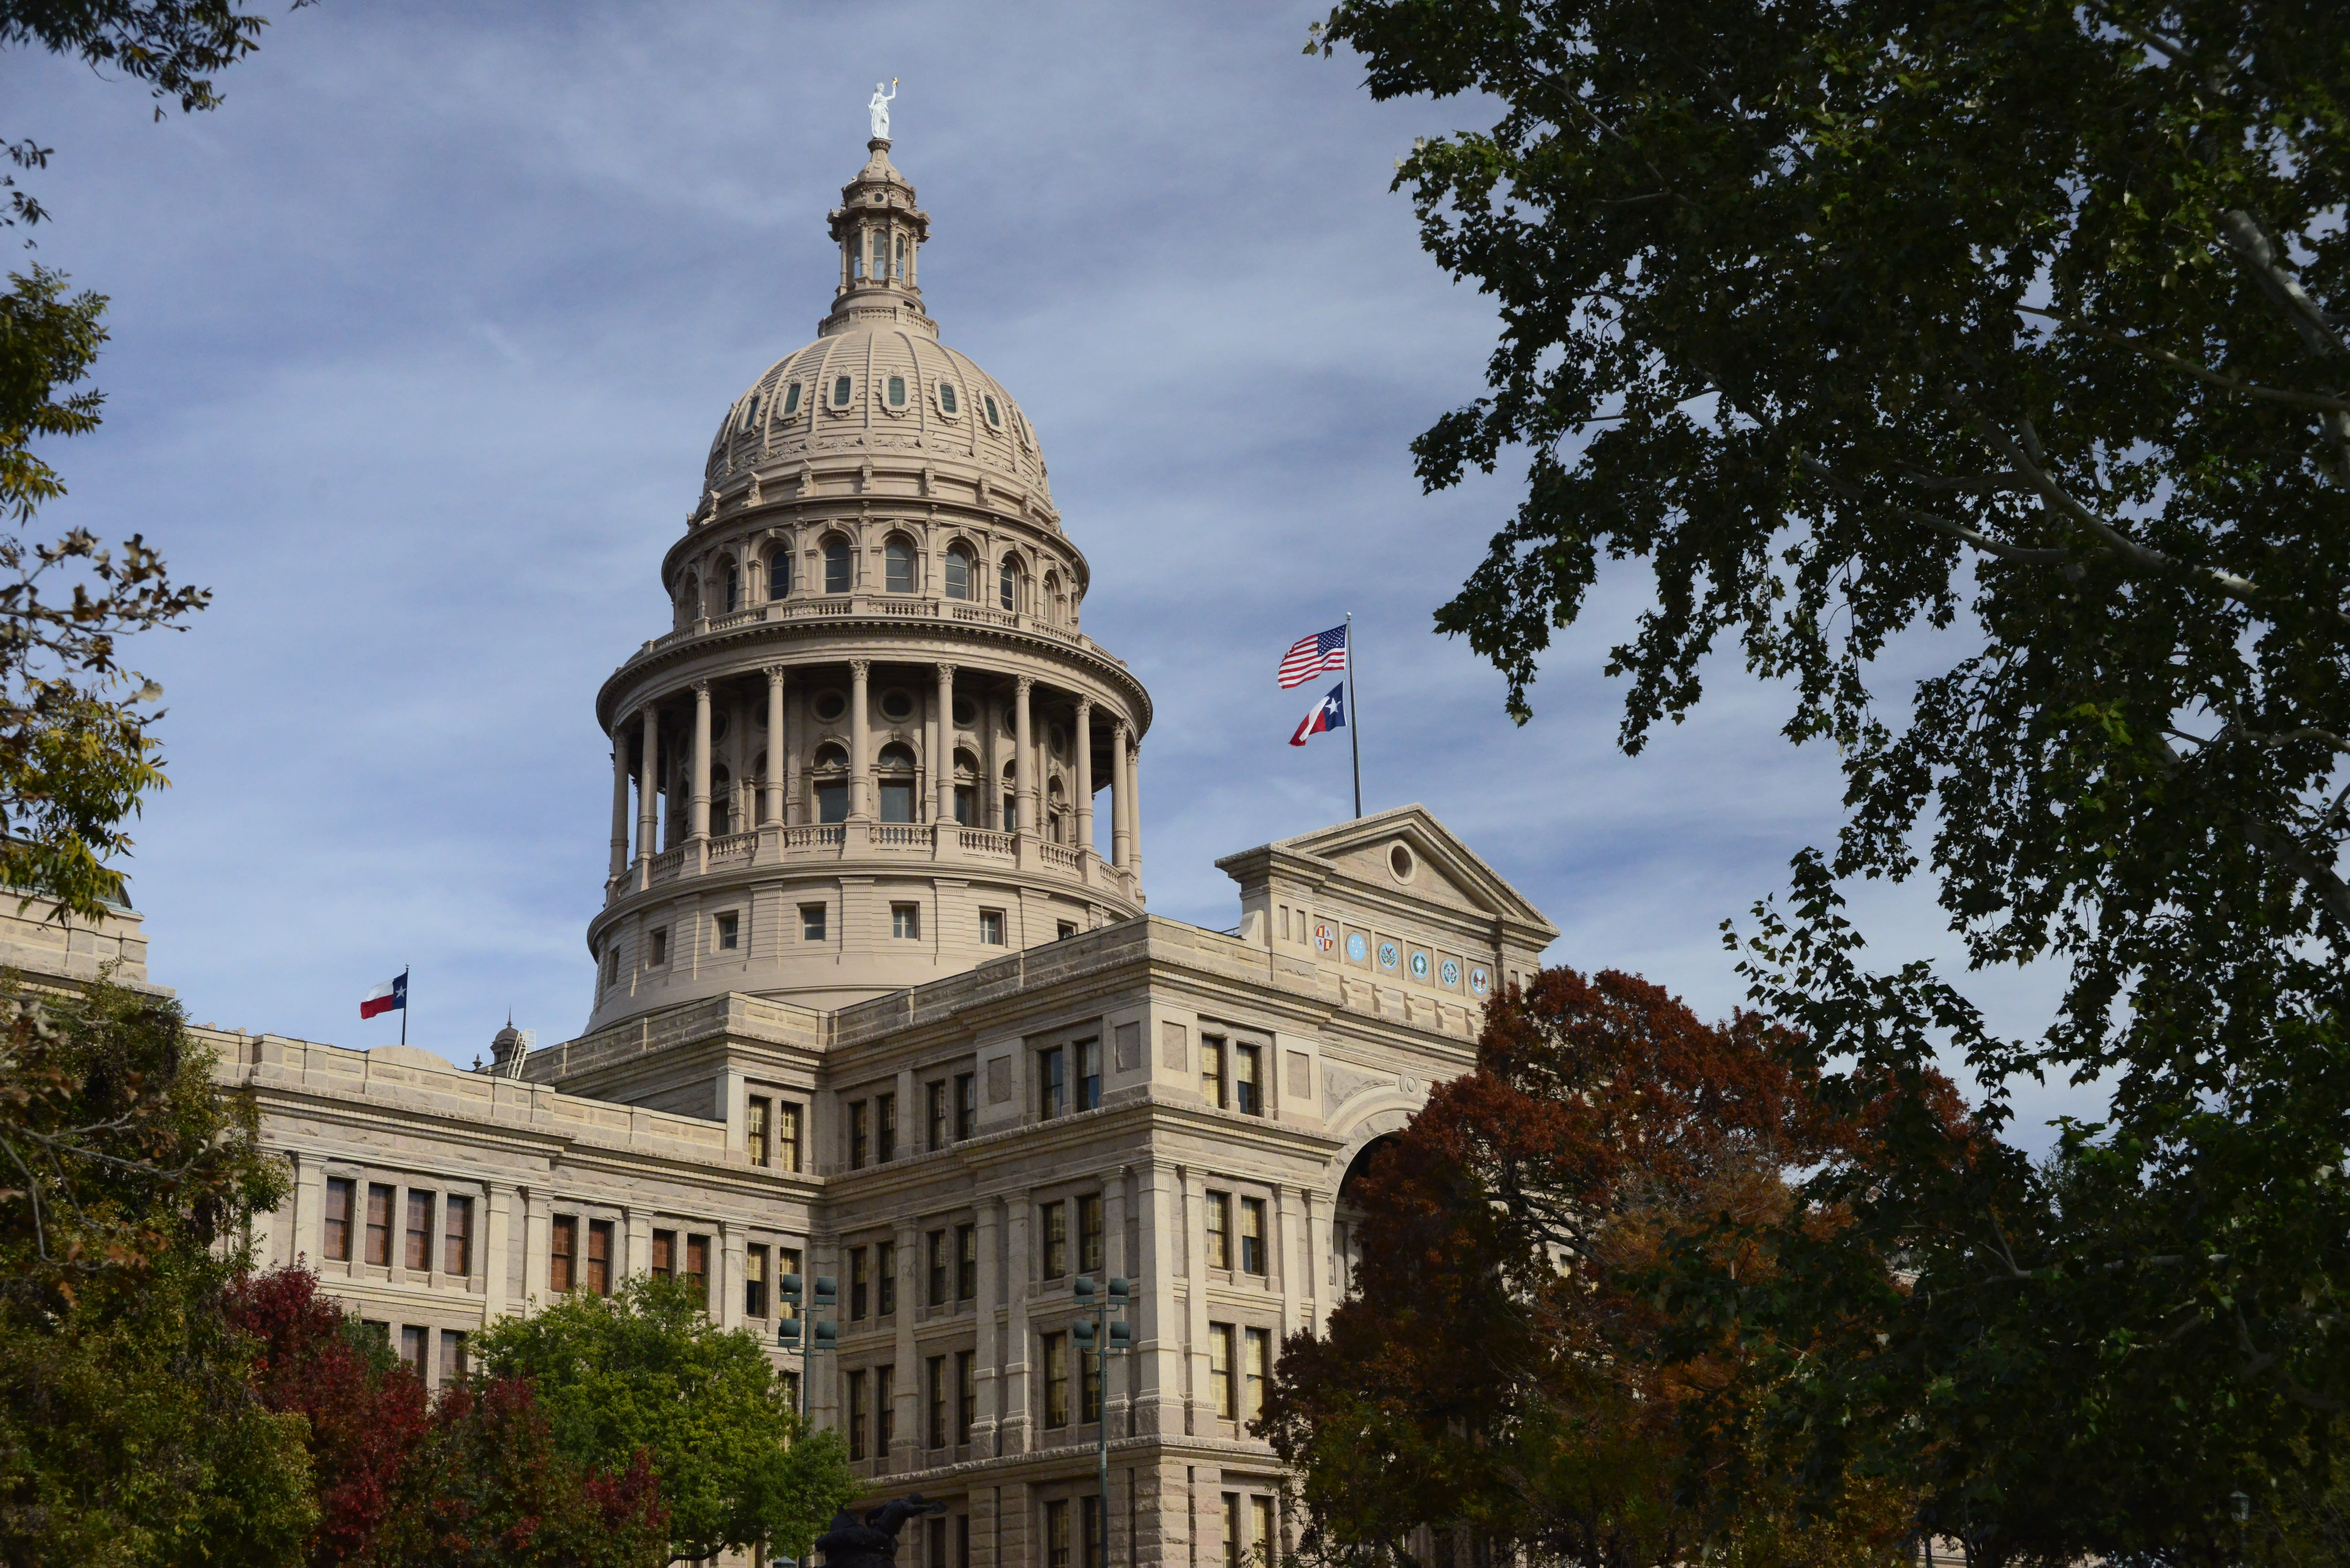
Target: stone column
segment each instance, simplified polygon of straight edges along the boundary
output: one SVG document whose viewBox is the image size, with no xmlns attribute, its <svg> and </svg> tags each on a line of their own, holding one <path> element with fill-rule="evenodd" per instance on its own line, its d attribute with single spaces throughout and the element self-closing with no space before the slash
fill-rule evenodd
<svg viewBox="0 0 2350 1568">
<path fill-rule="evenodd" d="M 611 732 L 613 774 L 608 877 L 617 878 L 625 873 L 629 859 L 629 746 L 624 720 L 616 720 Z"/>
<path fill-rule="evenodd" d="M 1139 1277 L 1134 1284 L 1135 1344 L 1130 1355 L 1134 1369 L 1134 1427 L 1141 1434 L 1183 1430 L 1180 1410 L 1182 1371 L 1179 1357 L 1182 1336 L 1175 1305 L 1174 1285 L 1181 1262 L 1181 1195 L 1177 1170 L 1154 1163 L 1139 1172 L 1139 1255 L 1133 1263 Z M 1204 1292 L 1203 1271 L 1192 1289 Z"/>
<path fill-rule="evenodd" d="M 936 792 L 936 821 L 943 826 L 954 824 L 954 753 L 953 691 L 955 665 L 943 662 L 937 664 L 938 742 L 933 762 Z"/>
<path fill-rule="evenodd" d="M 639 764 L 637 855 L 641 861 L 659 851 L 659 718 L 656 705 L 649 701 L 642 710 L 642 754 Z"/>
<path fill-rule="evenodd" d="M 1124 765 L 1129 800 L 1127 813 L 1128 832 L 1128 869 L 1139 884 L 1141 866 L 1140 837 L 1140 809 L 1139 779 L 1139 742 L 1137 735 L 1128 741 Z"/>
<path fill-rule="evenodd" d="M 1076 847 L 1082 853 L 1091 853 L 1094 843 L 1090 732 L 1091 702 L 1080 698 L 1075 708 L 1073 742 L 1076 771 Z"/>
<path fill-rule="evenodd" d="M 1033 834 L 1036 828 L 1036 779 L 1031 708 L 1033 677 L 1023 676 L 1016 679 L 1014 753 L 1016 808 L 1016 831 Z"/>
<path fill-rule="evenodd" d="M 780 826 L 784 821 L 785 805 L 784 773 L 787 753 L 785 731 L 786 667 L 777 665 L 767 667 L 767 763 L 764 784 L 766 821 Z"/>
<path fill-rule="evenodd" d="M 920 1427 L 927 1393 L 914 1330 L 920 1317 L 919 1231 L 910 1223 L 901 1222 L 896 1233 L 894 1262 L 898 1277 L 894 1348 L 896 1386 L 893 1394 L 893 1440 L 889 1452 L 882 1456 L 884 1471 L 894 1473 L 919 1469 L 927 1435 Z"/>
<path fill-rule="evenodd" d="M 1132 784 L 1128 763 L 1128 726 L 1123 719 L 1114 722 L 1112 728 L 1113 803 L 1113 864 L 1122 871 L 1129 867 L 1132 855 L 1131 799 Z"/>
<path fill-rule="evenodd" d="M 696 840 L 708 838 L 712 763 L 712 711 L 710 684 L 704 680 L 693 684 L 695 705 L 691 763 L 690 835 Z"/>
<path fill-rule="evenodd" d="M 995 1438 L 1003 1406 L 1002 1346 L 997 1315 L 1003 1300 L 1003 1272 L 998 1262 L 1003 1205 L 1000 1199 L 988 1198 L 978 1201 L 975 1219 L 978 1258 L 975 1393 L 976 1402 L 971 1445 L 973 1458 L 993 1457 L 998 1450 Z"/>
<path fill-rule="evenodd" d="M 1023 1189 L 1006 1197 L 1007 1241 L 1003 1288 L 1008 1310 L 998 1451 L 1004 1454 L 1024 1453 L 1035 1447 L 1031 1437 L 1030 1359 L 1034 1350 L 1029 1319 L 1030 1241 L 1034 1206 L 1029 1190 Z"/>
<path fill-rule="evenodd" d="M 983 777 L 978 795 L 980 826 L 999 831 L 1009 831 L 1012 826 L 1002 821 L 1002 761 L 999 737 L 1002 725 L 997 695 L 991 691 L 981 699 L 981 719 L 983 730 L 981 760 Z"/>
<path fill-rule="evenodd" d="M 483 1241 L 478 1255 L 484 1280 L 483 1303 L 485 1324 L 504 1315 L 511 1272 L 512 1222 L 516 1189 L 494 1182 L 487 1187 Z"/>
<path fill-rule="evenodd" d="M 872 815 L 870 794 L 870 747 L 868 705 L 869 683 L 869 660 L 851 659 L 852 686 L 849 701 L 851 723 L 851 778 L 849 815 L 854 817 L 867 817 Z"/>
</svg>

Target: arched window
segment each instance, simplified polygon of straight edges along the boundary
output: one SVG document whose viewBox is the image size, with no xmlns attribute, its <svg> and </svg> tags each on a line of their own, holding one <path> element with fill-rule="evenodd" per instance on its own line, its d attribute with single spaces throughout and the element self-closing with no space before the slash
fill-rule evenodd
<svg viewBox="0 0 2350 1568">
<path fill-rule="evenodd" d="M 752 792 L 753 825 L 764 824 L 767 819 L 767 796 L 764 785 L 769 782 L 767 773 L 769 752 L 763 750 L 754 754 L 752 763 L 751 775 L 760 785 Z"/>
<path fill-rule="evenodd" d="M 944 561 L 944 585 L 947 597 L 960 600 L 967 600 L 972 597 L 972 562 L 970 553 L 960 545 L 950 547 Z"/>
<path fill-rule="evenodd" d="M 888 255 L 887 237 L 882 232 L 877 229 L 871 234 L 871 275 L 878 279 L 886 274 Z"/>
<path fill-rule="evenodd" d="M 939 406 L 942 413 L 951 417 L 959 414 L 959 400 L 955 388 L 951 383 L 942 380 L 938 385 Z"/>
<path fill-rule="evenodd" d="M 782 599 L 790 592 L 792 575 L 792 555 L 788 544 L 775 548 L 769 556 L 767 563 L 768 596 L 770 599 Z"/>
<path fill-rule="evenodd" d="M 723 566 L 725 610 L 731 613 L 742 607 L 742 584 L 740 568 L 733 561 L 728 560 Z"/>
<path fill-rule="evenodd" d="M 888 592 L 894 594 L 912 593 L 915 589 L 914 557 L 912 545 L 902 536 L 892 536 L 885 545 L 885 586 Z"/>
<path fill-rule="evenodd" d="M 690 576 L 681 581 L 677 603 L 678 619 L 680 626 L 684 626 L 698 618 L 700 611 L 700 586 L 697 578 Z"/>
<path fill-rule="evenodd" d="M 712 836 L 723 836 L 733 831 L 733 796 L 731 774 L 723 764 L 715 764 L 712 772 L 709 830 Z"/>
<path fill-rule="evenodd" d="M 852 590 L 853 560 L 848 542 L 845 537 L 836 535 L 827 538 L 823 545 L 825 580 L 824 591 L 827 594 L 846 594 Z"/>
<path fill-rule="evenodd" d="M 906 237 L 901 234 L 897 238 L 895 251 L 895 268 L 896 275 L 902 280 L 907 275 L 907 262 L 908 249 Z"/>
<path fill-rule="evenodd" d="M 836 742 L 827 742 L 818 747 L 815 754 L 813 765 L 818 771 L 835 770 L 845 771 L 848 765 L 848 756 L 846 748 Z"/>
<path fill-rule="evenodd" d="M 957 824 L 967 827 L 977 826 L 977 811 L 979 763 L 976 755 L 967 749 L 957 749 L 953 758 L 954 779 L 953 787 L 954 814 Z"/>
<path fill-rule="evenodd" d="M 814 758 L 815 778 L 813 786 L 819 824 L 836 824 L 845 822 L 847 816 L 849 783 L 847 777 L 848 760 L 846 749 L 836 742 L 827 742 L 816 750 Z"/>
<path fill-rule="evenodd" d="M 1047 572 L 1043 579 L 1040 609 L 1047 618 L 1057 623 L 1062 618 L 1061 614 L 1059 580 L 1055 573 Z"/>
<path fill-rule="evenodd" d="M 900 742 L 883 745 L 877 758 L 876 767 L 880 822 L 910 824 L 915 820 L 915 759 L 911 749 Z"/>
<path fill-rule="evenodd" d="M 1017 829 L 1017 778 L 1018 765 L 1016 762 L 1009 762 L 1003 767 L 1001 786 L 1002 815 L 999 820 L 1002 830 L 1009 832 Z"/>
<path fill-rule="evenodd" d="M 1017 613 L 1019 607 L 1020 575 L 1015 557 L 1006 556 L 1002 564 L 999 579 L 1000 607 L 1006 612 Z"/>
</svg>

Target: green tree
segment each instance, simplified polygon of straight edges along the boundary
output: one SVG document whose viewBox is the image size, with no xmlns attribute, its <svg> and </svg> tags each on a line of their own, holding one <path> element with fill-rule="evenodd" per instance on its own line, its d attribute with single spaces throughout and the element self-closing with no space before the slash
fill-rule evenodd
<svg viewBox="0 0 2350 1568">
<path fill-rule="evenodd" d="M 622 1472 L 639 1449 L 650 1454 L 670 1518 L 671 1552 L 693 1559 L 761 1544 L 799 1559 L 856 1489 L 837 1434 L 803 1432 L 782 1380 L 755 1335 L 713 1325 L 699 1292 L 687 1282 L 637 1276 L 608 1298 L 575 1292 L 526 1316 L 505 1320 L 484 1332 L 478 1354 L 488 1375 L 531 1378 L 563 1456 L 579 1466 Z"/>
<path fill-rule="evenodd" d="M 251 1107 L 216 1094 L 206 1052 L 189 1046 L 176 1004 L 102 982 L 78 997 L 43 998 L 9 987 L 0 998 L 0 1562 L 26 1563 L 278 1565 L 296 1562 L 314 1516 L 301 1419 L 268 1411 L 251 1388 L 251 1344 L 227 1322 L 222 1297 L 240 1263 L 244 1218 L 275 1206 L 285 1191 L 281 1170 L 258 1147 Z"/>
<path fill-rule="evenodd" d="M 1989 1089 L 1964 1144 L 1927 1116 L 1888 1116 L 1885 1138 L 1820 1172 L 1811 1196 L 1854 1206 L 1835 1247 L 1789 1269 L 1774 1342 L 1806 1311 L 1825 1333 L 1786 1417 L 1817 1440 L 1819 1477 L 1870 1462 L 1926 1478 L 1926 1521 L 1980 1559 L 2097 1551 L 2219 1558 L 2240 1539 L 2233 1505 L 2324 1461 L 2350 1394 L 2350 1193 L 2345 1188 L 2350 804 L 2350 10 L 2324 0 L 1341 0 L 1310 47 L 1356 51 L 1374 96 L 1488 94 L 1494 122 L 1417 146 L 1399 169 L 1436 260 L 1495 296 L 1503 322 L 1482 398 L 1441 418 L 1413 448 L 1432 488 L 1523 451 L 1523 495 L 1439 625 L 1495 662 L 1520 717 L 1551 632 L 1580 616 L 1607 561 L 1650 578 L 1648 606 L 1607 669 L 1627 679 L 1624 748 L 1700 701 L 1705 658 L 1727 642 L 1794 695 L 1785 733 L 1839 748 L 1848 815 L 1834 848 L 1799 860 L 1792 908 L 1767 915 L 1748 960 L 1762 1004 L 1802 1030 L 1831 1081 L 1919 1083 L 1938 1051 L 1958 1050 Z M 2045 961 L 2067 974 L 2063 1003 L 2036 1039 L 1993 1039 L 1960 993 L 1923 969 L 1868 972 L 1836 884 L 1924 871 L 1975 966 Z M 2102 1078 L 2112 1106 L 2037 1166 L 2002 1143 L 2014 1081 Z M 1878 657 L 1903 635 L 1950 666 L 1881 703 Z"/>
</svg>

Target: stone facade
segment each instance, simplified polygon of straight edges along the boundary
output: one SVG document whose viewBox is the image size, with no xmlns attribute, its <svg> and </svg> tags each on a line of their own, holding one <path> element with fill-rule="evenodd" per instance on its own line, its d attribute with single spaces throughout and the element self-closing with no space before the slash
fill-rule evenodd
<svg viewBox="0 0 2350 1568">
<path fill-rule="evenodd" d="M 817 1422 L 844 1431 L 873 1498 L 922 1491 L 950 1511 L 916 1527 L 913 1568 L 1079 1568 L 1104 1419 L 1109 1435 L 1108 1548 L 1115 1562 L 1199 1568 L 1255 1547 L 1277 1486 L 1270 1452 L 1244 1430 L 1280 1335 L 1316 1324 L 1348 1283 L 1348 1174 L 1445 1078 L 1469 1066 L 1484 999 L 1535 963 L 1555 929 L 1425 810 L 1411 805 L 1228 857 L 1241 921 L 1221 932 L 1144 914 L 1134 777 L 1149 699 L 1127 668 L 1076 629 L 1087 569 L 1052 508 L 1034 432 L 1006 391 L 938 343 L 913 280 L 928 222 L 880 141 L 830 219 L 843 270 L 817 343 L 777 363 L 726 417 L 689 529 L 661 563 L 677 624 L 624 662 L 598 697 L 615 756 L 610 876 L 587 937 L 596 981 L 583 1033 L 533 1051 L 509 1028 L 473 1073 L 412 1048 L 359 1050 L 207 1028 L 225 1081 L 256 1097 L 265 1137 L 294 1168 L 292 1200 L 256 1224 L 265 1260 L 306 1259 L 432 1378 L 462 1363 L 464 1336 L 566 1288 L 602 1289 L 646 1270 L 702 1276 L 714 1315 L 775 1343 L 782 1273 L 838 1279 L 838 1349 L 815 1357 L 806 1393 Z M 1112 1357 L 1098 1415 L 1071 1341 L 1077 1275 L 1132 1281 L 1133 1350 Z M 1111 855 L 1095 852 L 1094 797 L 1110 786 Z"/>
</svg>

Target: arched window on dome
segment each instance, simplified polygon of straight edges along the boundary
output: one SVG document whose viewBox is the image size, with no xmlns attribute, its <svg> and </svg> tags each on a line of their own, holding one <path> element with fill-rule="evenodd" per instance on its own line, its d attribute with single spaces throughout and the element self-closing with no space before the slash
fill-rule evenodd
<svg viewBox="0 0 2350 1568">
<path fill-rule="evenodd" d="M 907 389 L 903 376 L 892 375 L 887 379 L 885 395 L 889 408 L 903 409 L 907 402 Z"/>
<path fill-rule="evenodd" d="M 838 410 L 846 410 L 850 406 L 853 396 L 853 383 L 851 376 L 840 375 L 834 379 L 832 393 L 832 407 Z"/>
<path fill-rule="evenodd" d="M 894 271 L 896 277 L 901 281 L 905 280 L 908 275 L 908 242 L 906 236 L 899 234 L 896 241 Z"/>
<path fill-rule="evenodd" d="M 1006 556 L 1002 562 L 999 576 L 999 607 L 1007 613 L 1018 613 L 1021 607 L 1022 587 L 1021 573 L 1016 556 Z"/>
<path fill-rule="evenodd" d="M 969 600 L 974 597 L 973 565 L 972 555 L 964 546 L 958 545 L 950 547 L 945 556 L 943 568 L 945 594 L 948 597 L 960 600 Z"/>
<path fill-rule="evenodd" d="M 1007 762 L 1003 771 L 1001 788 L 1002 815 L 999 820 L 1003 831 L 1014 831 L 1018 825 L 1017 802 L 1017 762 Z"/>
<path fill-rule="evenodd" d="M 778 544 L 766 557 L 768 598 L 781 599 L 788 596 L 792 584 L 792 551 L 788 542 Z"/>
<path fill-rule="evenodd" d="M 737 564 L 730 558 L 723 562 L 722 577 L 725 612 L 731 614 L 743 607 L 743 593 L 742 572 Z"/>
<path fill-rule="evenodd" d="M 896 594 L 910 594 L 915 591 L 915 564 L 913 545 L 902 535 L 893 535 L 885 544 L 884 551 L 886 592 Z"/>
<path fill-rule="evenodd" d="M 734 831 L 734 818 L 731 772 L 722 763 L 715 763 L 712 768 L 709 830 L 712 836 L 723 836 Z"/>
<path fill-rule="evenodd" d="M 676 602 L 677 624 L 681 628 L 690 625 L 700 617 L 700 586 L 697 578 L 690 575 L 681 580 Z"/>
<path fill-rule="evenodd" d="M 802 395 L 802 385 L 797 381 L 791 382 L 785 391 L 782 417 L 789 420 L 797 413 Z"/>
<path fill-rule="evenodd" d="M 1055 573 L 1047 571 L 1043 579 L 1039 608 L 1043 616 L 1051 623 L 1057 624 L 1062 620 L 1059 579 Z"/>
<path fill-rule="evenodd" d="M 951 418 L 959 416 L 959 397 L 956 389 L 951 382 L 941 379 L 937 388 L 939 408 L 941 413 Z"/>
<path fill-rule="evenodd" d="M 955 818 L 959 825 L 967 827 L 978 826 L 977 815 L 979 763 L 975 754 L 968 749 L 956 749 L 953 759 L 954 778 L 953 794 Z"/>
<path fill-rule="evenodd" d="M 876 761 L 876 777 L 879 793 L 879 820 L 884 823 L 910 824 L 915 821 L 916 779 L 916 762 L 913 752 L 906 743 L 894 742 L 881 747 Z"/>
<path fill-rule="evenodd" d="M 853 557 L 849 542 L 843 535 L 834 535 L 827 538 L 822 546 L 825 576 L 824 590 L 827 594 L 847 594 L 853 589 Z"/>
<path fill-rule="evenodd" d="M 823 825 L 846 822 L 848 813 L 848 759 L 846 748 L 837 742 L 827 742 L 817 748 L 813 760 L 813 788 L 816 807 L 816 820 Z"/>
</svg>

